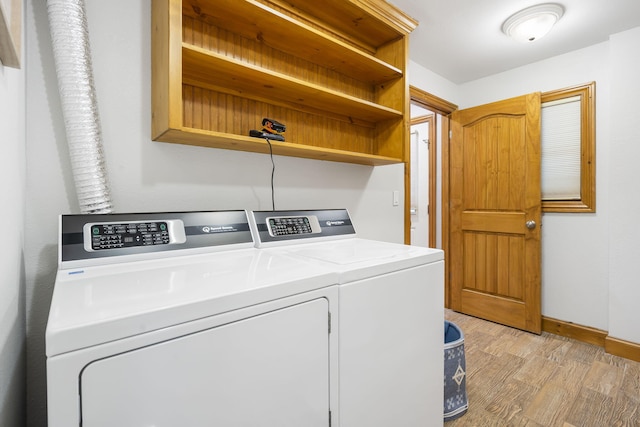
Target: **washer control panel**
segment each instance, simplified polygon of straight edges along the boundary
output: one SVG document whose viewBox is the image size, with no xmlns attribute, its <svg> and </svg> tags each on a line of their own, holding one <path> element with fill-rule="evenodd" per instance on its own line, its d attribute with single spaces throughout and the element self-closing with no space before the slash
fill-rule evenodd
<svg viewBox="0 0 640 427">
<path fill-rule="evenodd" d="M 300 243 L 321 240 L 355 237 L 356 233 L 347 210 L 343 209 L 327 209 L 323 210 L 293 210 L 271 211 L 250 211 L 250 222 L 256 247 L 266 247 L 276 245 L 290 244 L 294 242 Z"/>
<path fill-rule="evenodd" d="M 321 233 L 321 229 L 317 217 L 313 215 L 308 216 L 293 216 L 271 217 L 266 218 L 270 235 L 274 237 L 279 236 L 301 235 Z"/>
<path fill-rule="evenodd" d="M 123 222 L 89 223 L 84 225 L 83 229 L 85 249 L 89 251 L 97 251 L 101 250 L 147 246 L 175 244 L 184 243 L 186 239 L 184 228 L 184 224 L 179 220 L 168 220 L 166 221 L 141 221 Z"/>
</svg>

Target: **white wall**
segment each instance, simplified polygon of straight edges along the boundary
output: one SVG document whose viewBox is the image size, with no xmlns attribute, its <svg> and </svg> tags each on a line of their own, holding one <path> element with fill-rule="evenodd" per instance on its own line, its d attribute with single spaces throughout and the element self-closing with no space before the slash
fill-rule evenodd
<svg viewBox="0 0 640 427">
<path fill-rule="evenodd" d="M 459 86 L 455 84 L 426 68 L 410 60 L 407 76 L 411 85 L 421 89 L 433 95 L 455 104 L 459 103 L 460 94 L 461 94 Z"/>
<path fill-rule="evenodd" d="M 640 180 L 640 170 L 637 163 L 640 158 L 640 120 L 638 120 L 638 101 L 640 97 L 640 57 L 636 54 L 640 41 L 640 27 L 611 37 L 610 61 L 612 66 L 610 107 L 611 121 L 611 171 L 608 186 L 604 189 L 610 193 L 610 235 L 608 243 L 610 247 L 609 302 L 610 323 L 609 328 L 610 336 L 640 344 L 640 311 L 637 306 L 640 301 L 640 252 L 638 220 L 640 209 L 640 192 L 637 187 Z"/>
<path fill-rule="evenodd" d="M 93 56 L 94 75 L 103 132 L 105 154 L 115 210 L 119 212 L 233 209 L 271 209 L 270 181 L 271 161 L 266 155 L 153 142 L 150 138 L 150 2 L 113 1 L 86 1 Z M 29 0 L 27 22 L 28 51 L 27 110 L 29 119 L 27 133 L 29 166 L 26 231 L 27 252 L 28 397 L 30 426 L 44 426 L 46 421 L 46 383 L 44 335 L 56 268 L 57 215 L 78 212 L 70 169 L 56 83 L 45 1 Z M 403 165 L 373 167 L 282 157 L 275 157 L 276 209 L 345 207 L 350 210 L 360 236 L 395 242 L 403 242 L 403 198 L 397 207 L 392 207 L 392 192 L 403 189 Z"/>
<path fill-rule="evenodd" d="M 0 178 L 2 205 L 0 212 L 0 222 L 2 226 L 2 245 L 0 252 L 0 426 L 23 426 L 25 421 L 25 330 L 24 307 L 25 278 L 24 271 L 24 240 L 25 190 L 25 76 L 24 67 L 17 69 L 5 67 L 0 62 L 0 140 L 2 144 L 2 152 L 0 156 Z"/>
</svg>

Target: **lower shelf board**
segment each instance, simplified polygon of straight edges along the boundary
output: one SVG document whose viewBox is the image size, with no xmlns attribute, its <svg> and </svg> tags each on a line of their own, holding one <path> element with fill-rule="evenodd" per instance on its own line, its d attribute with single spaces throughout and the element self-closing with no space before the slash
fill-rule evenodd
<svg viewBox="0 0 640 427">
<path fill-rule="evenodd" d="M 269 154 L 270 150 L 269 145 L 266 140 L 260 138 L 209 131 L 192 128 L 182 128 L 180 129 L 169 129 L 154 138 L 155 141 L 183 144 L 214 148 Z M 271 149 L 275 155 L 348 163 L 376 166 L 403 163 L 402 158 L 389 157 L 372 154 L 325 148 L 287 142 L 271 141 Z"/>
</svg>

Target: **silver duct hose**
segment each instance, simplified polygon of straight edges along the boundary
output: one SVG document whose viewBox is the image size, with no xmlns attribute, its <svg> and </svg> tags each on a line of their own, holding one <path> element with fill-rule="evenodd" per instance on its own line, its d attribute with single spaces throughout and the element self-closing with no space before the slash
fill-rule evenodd
<svg viewBox="0 0 640 427">
<path fill-rule="evenodd" d="M 55 64 L 73 175 L 81 213 L 112 213 L 112 206 L 103 152 L 101 129 L 94 86 L 88 30 L 84 0 L 48 0 L 47 5 Z"/>
</svg>

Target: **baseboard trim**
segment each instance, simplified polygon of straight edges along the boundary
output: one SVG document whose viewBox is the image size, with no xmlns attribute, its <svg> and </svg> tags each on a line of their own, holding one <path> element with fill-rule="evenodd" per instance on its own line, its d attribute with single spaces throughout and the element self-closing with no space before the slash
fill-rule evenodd
<svg viewBox="0 0 640 427">
<path fill-rule="evenodd" d="M 605 341 L 605 345 L 604 347 L 606 352 L 611 354 L 635 361 L 640 362 L 640 344 L 635 343 L 622 340 L 614 338 L 607 336 Z"/>
<path fill-rule="evenodd" d="M 562 336 L 602 347 L 605 347 L 605 342 L 609 332 L 594 328 L 578 325 L 574 323 L 542 316 L 542 330 L 557 335 Z"/>
<path fill-rule="evenodd" d="M 610 337 L 607 331 L 575 324 L 574 323 L 542 316 L 542 330 L 546 332 L 583 342 L 603 347 L 607 353 L 640 362 L 640 344 L 626 341 Z"/>
</svg>

